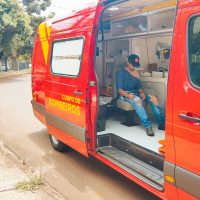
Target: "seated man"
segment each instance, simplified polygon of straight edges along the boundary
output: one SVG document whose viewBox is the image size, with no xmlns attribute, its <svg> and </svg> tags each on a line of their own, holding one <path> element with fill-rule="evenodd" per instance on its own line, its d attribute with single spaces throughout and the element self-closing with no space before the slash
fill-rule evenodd
<svg viewBox="0 0 200 200">
<path fill-rule="evenodd" d="M 121 99 L 128 102 L 133 105 L 139 118 L 146 129 L 146 132 L 148 136 L 154 136 L 154 132 L 152 129 L 152 125 L 148 117 L 144 108 L 142 105 L 142 100 L 145 101 L 150 104 L 150 106 L 158 122 L 158 129 L 160 130 L 164 130 L 165 128 L 164 124 L 165 122 L 164 117 L 159 106 L 158 105 L 158 101 L 156 97 L 154 96 L 145 95 L 140 81 L 138 72 L 134 69 L 140 67 L 139 58 L 136 54 L 131 54 L 133 55 L 128 56 L 128 61 L 127 66 L 119 71 L 116 76 L 116 82 L 117 90 L 120 95 L 120 99 Z"/>
</svg>

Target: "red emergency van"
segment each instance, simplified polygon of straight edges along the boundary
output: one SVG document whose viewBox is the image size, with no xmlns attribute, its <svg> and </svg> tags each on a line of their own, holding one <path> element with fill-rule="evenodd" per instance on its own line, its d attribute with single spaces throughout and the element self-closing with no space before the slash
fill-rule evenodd
<svg viewBox="0 0 200 200">
<path fill-rule="evenodd" d="M 38 28 L 34 48 L 32 60 L 32 103 L 34 114 L 47 128 L 52 146 L 59 151 L 63 151 L 70 147 L 87 157 L 93 156 L 159 197 L 163 199 L 184 200 L 200 199 L 200 0 L 194 0 L 94 0 L 89 4 L 78 10 L 73 11 L 62 18 L 42 23 Z M 117 98 L 116 79 L 116 73 L 127 64 L 127 56 L 133 53 L 139 55 L 141 67 L 137 69 L 140 76 L 141 83 L 146 94 L 156 96 L 166 119 L 166 131 L 158 130 L 148 105 L 144 106 L 152 122 L 155 136 L 151 137 L 147 136 L 143 127 L 135 114 L 135 108 Z"/>
</svg>

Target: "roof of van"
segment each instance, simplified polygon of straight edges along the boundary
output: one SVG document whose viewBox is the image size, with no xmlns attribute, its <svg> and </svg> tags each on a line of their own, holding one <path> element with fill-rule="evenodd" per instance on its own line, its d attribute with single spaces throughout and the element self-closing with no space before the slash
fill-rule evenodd
<svg viewBox="0 0 200 200">
<path fill-rule="evenodd" d="M 51 19 L 47 21 L 51 21 L 51 23 L 56 23 L 58 21 L 73 17 L 73 16 L 78 15 L 80 15 L 87 12 L 91 11 L 92 7 L 93 9 L 96 8 L 97 5 L 99 1 L 102 1 L 100 0 L 91 0 L 89 3 L 83 4 L 80 6 L 74 9 L 66 11 L 66 14 L 60 17 Z M 72 1 L 74 0 L 70 0 Z"/>
<path fill-rule="evenodd" d="M 113 2 L 118 1 L 120 0 L 90 0 L 88 3 L 84 4 L 79 7 L 75 9 L 70 10 L 65 13 L 67 14 L 63 16 L 58 18 L 54 18 L 46 21 L 52 23 L 53 23 L 53 24 L 68 18 L 70 18 L 74 16 L 83 14 L 84 13 L 89 12 L 96 8 L 96 7 L 100 2 L 105 3 L 113 3 L 111 2 L 115 3 Z M 70 1 L 75 1 L 73 0 L 67 0 Z"/>
<path fill-rule="evenodd" d="M 88 26 L 92 26 L 93 20 L 95 14 L 96 8 L 99 3 L 113 3 L 116 1 L 120 1 L 118 0 L 91 0 L 90 2 L 77 8 L 77 9 L 66 12 L 66 15 L 62 17 L 56 18 L 51 19 L 46 21 L 41 24 L 42 26 L 51 27 L 51 34 L 64 31 L 71 30 L 83 27 L 87 25 Z M 46 37 L 45 34 L 44 37 Z M 71 1 L 73 0 L 68 0 Z"/>
</svg>

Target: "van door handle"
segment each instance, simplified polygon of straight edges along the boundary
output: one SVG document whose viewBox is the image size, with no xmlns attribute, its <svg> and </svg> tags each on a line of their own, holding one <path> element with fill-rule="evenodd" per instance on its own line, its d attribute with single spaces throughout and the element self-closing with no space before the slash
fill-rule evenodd
<svg viewBox="0 0 200 200">
<path fill-rule="evenodd" d="M 199 123 L 200 123 L 200 118 L 196 117 L 189 116 L 186 114 L 181 114 L 183 113 L 179 114 L 179 118 L 180 117 L 183 119 L 194 122 Z"/>
<path fill-rule="evenodd" d="M 79 90 L 75 90 L 74 93 L 75 95 L 79 95 L 80 97 L 83 93 Z"/>
</svg>

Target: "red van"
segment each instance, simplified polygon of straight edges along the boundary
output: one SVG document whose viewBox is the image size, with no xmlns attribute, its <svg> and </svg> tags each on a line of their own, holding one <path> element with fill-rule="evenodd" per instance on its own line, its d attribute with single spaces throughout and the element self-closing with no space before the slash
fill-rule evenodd
<svg viewBox="0 0 200 200">
<path fill-rule="evenodd" d="M 45 22 L 39 25 L 35 42 L 32 60 L 32 103 L 34 114 L 47 128 L 52 146 L 59 151 L 63 151 L 70 147 L 87 157 L 93 156 L 159 197 L 162 199 L 175 200 L 181 199 L 186 200 L 200 199 L 200 0 L 195 0 L 95 0 L 80 10 L 73 11 L 61 19 Z M 134 108 L 124 104 L 117 98 L 116 81 L 116 73 L 127 64 L 127 56 L 133 53 L 139 55 L 141 67 L 137 69 L 145 92 L 149 95 L 156 95 L 166 119 L 166 131 L 158 130 L 147 104 L 144 106 L 152 122 L 155 133 L 155 137 L 148 137 L 143 127 L 135 114 Z"/>
</svg>

